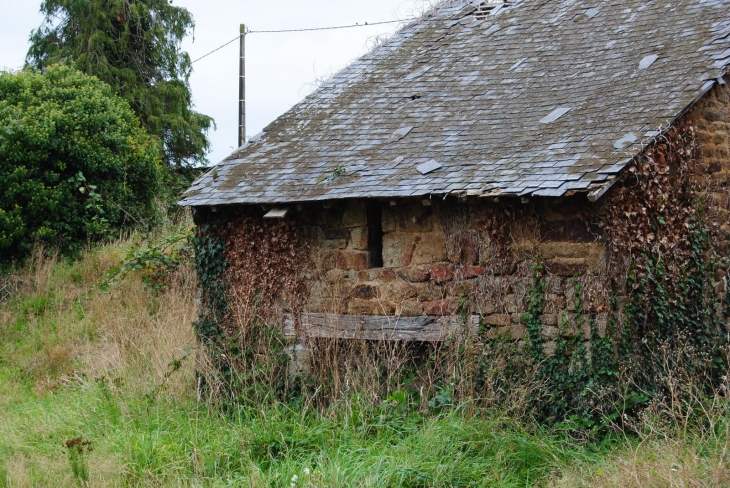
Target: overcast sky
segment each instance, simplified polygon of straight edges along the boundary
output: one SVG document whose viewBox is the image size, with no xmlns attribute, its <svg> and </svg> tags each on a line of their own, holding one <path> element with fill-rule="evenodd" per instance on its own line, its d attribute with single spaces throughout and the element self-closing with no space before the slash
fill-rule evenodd
<svg viewBox="0 0 730 488">
<path fill-rule="evenodd" d="M 392 24 L 331 31 L 277 34 L 252 34 L 247 36 L 247 135 L 253 135 L 312 91 L 316 80 L 330 75 L 367 51 L 375 36 L 391 34 L 399 24 Z M 186 40 L 183 47 L 196 59 L 237 36 L 240 24 L 245 23 L 250 30 L 273 30 L 332 26 L 403 19 L 419 14 L 430 0 L 280 0 L 276 1 L 246 0 L 174 0 L 174 4 L 191 10 L 196 22 L 194 37 Z M 234 43 L 196 63 L 190 82 L 197 111 L 214 117 L 218 129 L 211 133 L 212 150 L 208 157 L 214 164 L 230 154 L 237 142 L 238 58 L 238 42 Z M 0 0 L 0 68 L 15 69 L 21 68 L 27 51 L 29 32 L 40 25 L 42 18 L 38 12 L 40 0 Z"/>
</svg>

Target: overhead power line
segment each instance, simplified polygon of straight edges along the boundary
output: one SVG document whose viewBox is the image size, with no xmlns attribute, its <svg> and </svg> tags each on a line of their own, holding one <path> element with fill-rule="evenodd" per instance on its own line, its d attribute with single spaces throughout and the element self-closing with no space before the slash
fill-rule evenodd
<svg viewBox="0 0 730 488">
<path fill-rule="evenodd" d="M 308 28 L 296 29 L 274 30 L 259 30 L 261 31 L 253 30 L 249 31 L 247 30 L 246 34 L 269 33 L 280 33 L 299 32 L 312 31 L 331 30 L 370 26 L 403 22 L 404 21 L 398 20 L 391 21 L 386 21 L 371 23 L 356 24 L 339 26 L 328 27 Z"/>
<path fill-rule="evenodd" d="M 200 57 L 191 62 L 191 64 L 193 64 L 214 53 L 232 43 L 238 40 L 239 40 L 240 36 L 236 36 L 236 37 L 215 49 Z"/>
<path fill-rule="evenodd" d="M 370 23 L 366 22 L 361 24 L 359 23 L 348 25 L 325 27 L 275 30 L 246 30 L 245 35 L 254 34 L 288 33 L 301 32 L 318 31 L 344 29 L 362 27 L 366 27 L 378 25 L 398 23 L 405 22 L 401 20 L 395 20 L 391 21 L 386 21 Z M 236 36 L 236 37 L 204 55 L 192 61 L 192 63 L 195 63 L 227 46 L 235 41 L 239 40 L 240 36 Z"/>
</svg>

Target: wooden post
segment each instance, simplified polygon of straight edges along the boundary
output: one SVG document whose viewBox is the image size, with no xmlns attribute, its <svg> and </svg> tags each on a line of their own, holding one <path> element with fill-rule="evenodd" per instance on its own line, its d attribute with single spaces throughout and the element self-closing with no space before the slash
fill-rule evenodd
<svg viewBox="0 0 730 488">
<path fill-rule="evenodd" d="M 245 41 L 246 29 L 245 24 L 240 24 L 240 54 L 239 77 L 239 122 L 238 147 L 242 146 L 246 141 L 246 123 L 245 100 Z"/>
</svg>

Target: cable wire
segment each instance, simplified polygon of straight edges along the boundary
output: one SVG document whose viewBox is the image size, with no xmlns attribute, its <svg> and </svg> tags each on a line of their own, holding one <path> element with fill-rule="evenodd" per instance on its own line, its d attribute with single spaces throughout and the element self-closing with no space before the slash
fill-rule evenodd
<svg viewBox="0 0 730 488">
<path fill-rule="evenodd" d="M 240 39 L 240 35 L 238 36 L 237 36 L 233 39 L 229 41 L 210 52 L 198 58 L 191 62 L 191 64 L 193 64 L 214 53 L 232 43 Z"/>
<path fill-rule="evenodd" d="M 246 29 L 244 35 L 253 34 L 285 33 L 299 32 L 318 31 L 343 29 L 360 27 L 364 27 L 405 22 L 401 20 L 394 20 L 390 21 L 386 21 L 371 23 L 356 24 L 339 26 L 296 29 L 272 30 L 250 30 Z M 240 39 L 240 35 L 239 35 L 215 49 L 200 57 L 192 61 L 191 65 L 207 57 L 230 44 Z"/>
<path fill-rule="evenodd" d="M 363 27 L 386 24 L 399 23 L 404 21 L 398 20 L 393 20 L 391 21 L 386 21 L 371 23 L 357 24 L 338 26 L 329 27 L 309 28 L 295 29 L 275 30 L 253 30 L 249 31 L 247 30 L 246 34 L 269 33 L 281 33 L 298 32 L 313 31 L 330 30 L 352 28 L 359 27 Z"/>
</svg>

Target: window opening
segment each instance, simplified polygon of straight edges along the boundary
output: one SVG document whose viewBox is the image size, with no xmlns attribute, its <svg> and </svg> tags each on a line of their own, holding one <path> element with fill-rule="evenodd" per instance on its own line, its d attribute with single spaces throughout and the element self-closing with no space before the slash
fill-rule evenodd
<svg viewBox="0 0 730 488">
<path fill-rule="evenodd" d="M 382 207 L 380 202 L 368 202 L 367 207 L 368 241 L 368 249 L 370 253 L 370 268 L 376 268 L 383 267 L 383 242 L 382 219 Z"/>
</svg>

